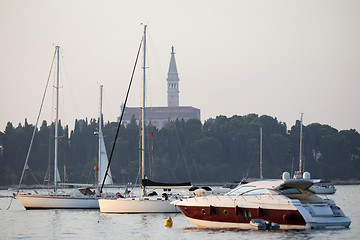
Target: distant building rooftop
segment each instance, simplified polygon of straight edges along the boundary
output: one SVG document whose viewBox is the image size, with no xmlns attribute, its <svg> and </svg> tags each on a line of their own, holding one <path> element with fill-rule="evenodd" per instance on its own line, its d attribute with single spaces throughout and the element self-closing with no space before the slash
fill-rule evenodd
<svg viewBox="0 0 360 240">
<path fill-rule="evenodd" d="M 190 106 L 179 106 L 179 80 L 175 58 L 174 46 L 172 46 L 171 50 L 171 54 L 169 68 L 168 72 L 167 83 L 168 107 L 146 107 L 146 114 L 145 118 L 147 123 L 151 122 L 155 126 L 159 129 L 161 128 L 170 121 L 178 119 L 182 119 L 187 120 L 192 119 L 196 119 L 200 120 L 200 109 L 195 108 Z M 126 107 L 123 118 L 123 122 L 125 125 L 129 123 L 133 116 L 138 123 L 141 118 L 141 107 Z M 118 117 L 118 121 L 121 119 Z"/>
<path fill-rule="evenodd" d="M 196 119 L 200 120 L 200 109 L 195 108 L 190 106 L 180 106 L 176 107 L 146 107 L 146 114 L 145 118 L 147 123 L 151 122 L 155 126 L 159 129 L 166 125 L 170 121 L 178 119 L 184 119 L 185 121 L 191 119 Z M 141 118 L 141 107 L 127 107 L 124 112 L 123 121 L 125 125 L 129 123 L 133 116 L 138 123 Z M 118 122 L 120 119 L 118 117 Z"/>
</svg>

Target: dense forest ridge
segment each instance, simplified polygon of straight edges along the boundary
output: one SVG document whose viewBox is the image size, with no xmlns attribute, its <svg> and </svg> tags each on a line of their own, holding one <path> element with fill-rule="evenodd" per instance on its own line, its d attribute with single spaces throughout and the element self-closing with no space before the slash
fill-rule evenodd
<svg viewBox="0 0 360 240">
<path fill-rule="evenodd" d="M 297 170 L 299 162 L 299 121 L 288 130 L 285 123 L 280 122 L 275 118 L 264 115 L 249 114 L 245 116 L 236 116 L 231 117 L 219 116 L 214 119 L 208 119 L 203 124 L 198 120 L 178 120 L 171 122 L 159 130 L 150 124 L 147 128 L 147 141 L 146 145 L 147 153 L 146 164 L 151 170 L 147 170 L 146 175 L 157 181 L 177 182 L 190 180 L 194 183 L 210 182 L 219 183 L 240 180 L 245 177 L 254 178 L 259 177 L 259 129 L 263 127 L 263 174 L 265 178 L 280 178 L 282 171 L 288 171 Z M 354 129 L 338 131 L 330 126 L 317 123 L 313 123 L 303 127 L 303 154 L 305 161 L 305 170 L 311 173 L 312 178 L 322 178 L 336 180 L 340 183 L 348 180 L 358 184 L 360 168 L 360 134 Z M 68 126 L 60 126 L 59 169 L 62 177 L 66 165 L 66 174 L 69 182 L 86 183 L 95 183 L 94 167 L 97 161 L 97 137 L 94 133 L 98 126 L 96 119 L 86 120 L 76 120 L 74 130 L 69 131 Z M 25 121 L 24 125 L 19 124 L 16 128 L 9 121 L 4 132 L 0 132 L 0 186 L 18 184 L 34 126 Z M 111 166 L 114 182 L 118 184 L 136 183 L 139 163 L 139 127 L 134 119 L 125 126 L 121 126 L 115 149 Z M 37 131 L 23 184 L 30 185 L 42 183 L 47 179 L 51 179 L 47 173 L 48 169 L 52 170 L 53 156 L 53 125 L 44 121 Z M 109 154 L 114 141 L 117 123 L 108 123 L 103 126 L 106 147 Z"/>
</svg>

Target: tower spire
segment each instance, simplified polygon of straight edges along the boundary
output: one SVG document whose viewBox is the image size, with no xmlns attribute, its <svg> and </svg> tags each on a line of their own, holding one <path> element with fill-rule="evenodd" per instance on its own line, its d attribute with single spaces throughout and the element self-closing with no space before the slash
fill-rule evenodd
<svg viewBox="0 0 360 240">
<path fill-rule="evenodd" d="M 168 107 L 178 107 L 179 105 L 179 80 L 176 63 L 175 58 L 174 46 L 172 46 L 171 49 L 171 55 L 168 73 L 167 81 L 168 85 L 167 90 L 168 88 Z"/>
</svg>

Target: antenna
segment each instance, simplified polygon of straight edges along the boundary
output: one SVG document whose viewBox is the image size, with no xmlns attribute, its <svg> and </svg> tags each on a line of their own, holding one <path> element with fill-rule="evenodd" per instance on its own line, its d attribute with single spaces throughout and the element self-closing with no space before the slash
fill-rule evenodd
<svg viewBox="0 0 360 240">
<path fill-rule="evenodd" d="M 299 170 L 301 173 L 303 169 L 302 168 L 302 127 L 303 117 L 303 113 L 301 113 L 300 128 L 300 143 L 299 158 Z"/>
<path fill-rule="evenodd" d="M 262 169 L 263 171 L 262 167 L 263 169 L 262 154 L 262 128 L 260 128 L 260 180 L 264 179 L 263 178 L 263 173 Z"/>
</svg>

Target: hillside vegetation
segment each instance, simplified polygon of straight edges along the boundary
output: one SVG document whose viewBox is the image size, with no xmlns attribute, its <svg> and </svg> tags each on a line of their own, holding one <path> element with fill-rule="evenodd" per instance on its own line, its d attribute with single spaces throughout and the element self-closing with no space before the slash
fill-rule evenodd
<svg viewBox="0 0 360 240">
<path fill-rule="evenodd" d="M 146 156 L 147 176 L 153 180 L 173 182 L 190 180 L 194 183 L 198 182 L 226 182 L 236 180 L 240 180 L 244 177 L 259 177 L 259 129 L 263 128 L 263 174 L 265 178 L 279 178 L 283 171 L 297 170 L 299 162 L 299 121 L 288 131 L 285 123 L 280 122 L 275 118 L 264 115 L 249 114 L 245 116 L 235 116 L 231 117 L 219 116 L 214 119 L 209 119 L 203 123 L 197 120 L 179 120 L 171 122 L 160 130 L 151 125 L 147 126 Z M 355 130 L 349 130 L 339 131 L 331 126 L 314 123 L 303 127 L 303 152 L 305 163 L 305 170 L 311 172 L 312 178 L 341 179 L 339 180 L 359 179 L 360 165 L 360 134 Z M 68 182 L 93 183 L 95 179 L 94 167 L 97 163 L 98 146 L 97 129 L 97 120 L 93 119 L 89 120 L 76 120 L 74 130 L 70 131 L 67 126 L 63 127 L 60 122 L 59 170 L 62 177 L 65 165 Z M 18 184 L 25 160 L 34 126 L 26 122 L 15 127 L 9 121 L 4 132 L 0 134 L 0 185 L 9 185 Z M 111 169 L 113 177 L 115 183 L 122 184 L 136 181 L 139 170 L 139 126 L 134 120 L 126 126 L 121 126 L 111 163 Z M 49 176 L 45 177 L 47 170 L 53 171 L 53 151 L 54 146 L 53 133 L 53 125 L 44 121 L 37 131 L 31 152 L 23 184 L 32 184 L 43 183 Z M 116 133 L 117 123 L 106 123 L 103 128 L 108 155 L 110 155 Z"/>
</svg>

